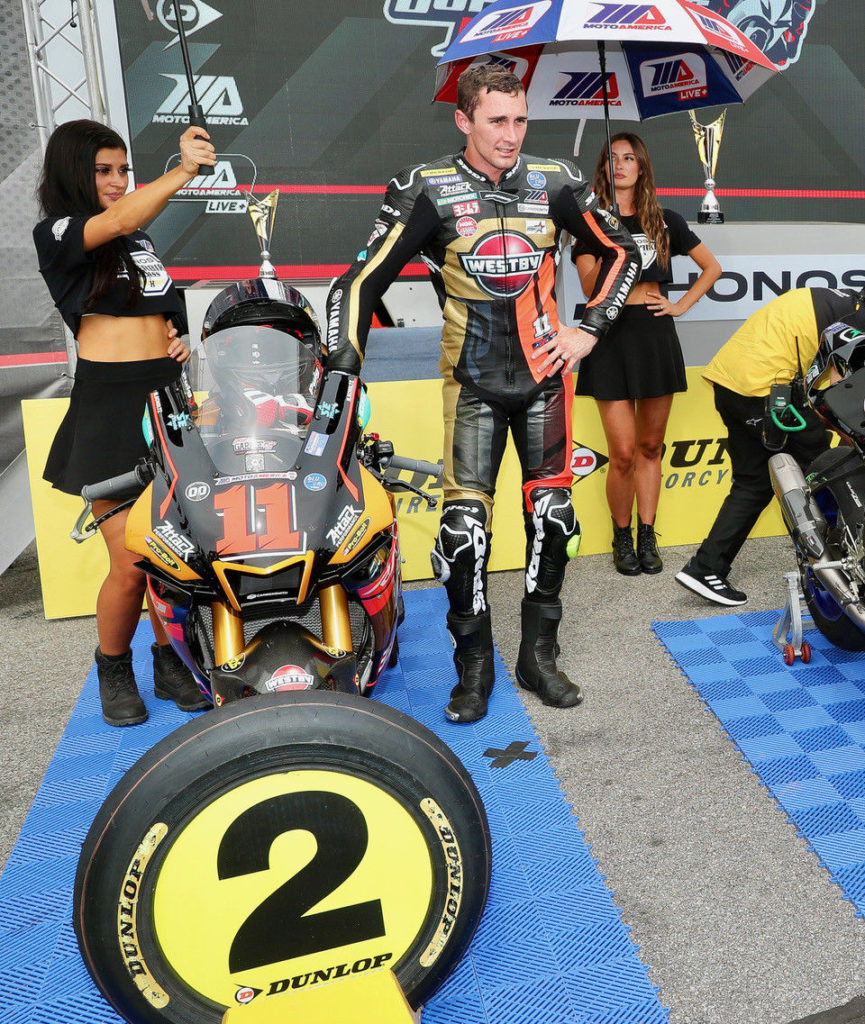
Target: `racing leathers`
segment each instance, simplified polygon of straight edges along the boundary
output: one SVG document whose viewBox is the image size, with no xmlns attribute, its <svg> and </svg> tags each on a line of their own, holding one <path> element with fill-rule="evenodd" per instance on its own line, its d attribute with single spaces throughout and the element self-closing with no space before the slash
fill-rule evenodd
<svg viewBox="0 0 865 1024">
<path fill-rule="evenodd" d="M 390 182 L 366 249 L 331 289 L 328 299 L 327 368 L 359 374 L 372 315 L 380 298 L 405 265 L 418 253 L 427 265 L 443 312 L 441 373 L 444 379 L 445 438 L 442 521 L 433 556 L 434 570 L 447 589 L 452 612 L 466 617 L 486 612 L 486 576 L 495 482 L 510 426 L 522 468 L 527 546 L 526 597 L 538 600 L 556 600 L 565 574 L 567 540 L 579 529 L 570 502 L 572 377 L 548 377 L 531 358 L 532 348 L 549 340 L 560 329 L 554 292 L 561 231 L 579 238 L 602 262 L 580 327 L 599 338 L 617 317 L 638 274 L 640 261 L 634 241 L 614 217 L 599 208 L 590 185 L 570 162 L 521 155 L 495 184 L 459 153 L 401 171 Z M 535 494 L 543 489 L 543 509 L 536 508 Z"/>
</svg>

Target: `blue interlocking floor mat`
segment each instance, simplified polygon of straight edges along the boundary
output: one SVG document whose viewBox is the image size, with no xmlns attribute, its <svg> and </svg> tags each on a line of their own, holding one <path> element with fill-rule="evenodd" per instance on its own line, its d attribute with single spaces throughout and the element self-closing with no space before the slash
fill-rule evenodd
<svg viewBox="0 0 865 1024">
<path fill-rule="evenodd" d="M 470 726 L 446 722 L 442 709 L 454 680 L 451 643 L 445 628 L 445 597 L 440 588 L 406 593 L 406 619 L 400 629 L 400 663 L 379 680 L 376 699 L 413 716 L 448 743 L 470 772 L 484 800 L 493 838 L 492 888 L 484 917 L 466 956 L 424 1009 L 423 1024 L 660 1024 L 669 1020 L 580 830 L 501 660 L 496 654 L 496 684 L 487 718 Z M 89 677 L 0 880 L 0 1021 L 4 1024 L 114 1024 L 120 1020 L 95 988 L 79 956 L 71 923 L 72 888 L 79 847 L 102 801 L 128 768 L 155 743 L 190 717 L 141 689 L 151 715 L 146 724 L 121 730 L 102 723 L 94 668 Z M 140 680 L 148 680 L 150 635 L 142 623 L 132 651 Z M 580 708 L 562 714 L 585 714 Z"/>
<path fill-rule="evenodd" d="M 828 871 L 860 916 L 865 916 L 865 654 L 845 652 L 831 645 L 817 630 L 808 630 L 805 636 L 812 649 L 811 663 L 786 666 L 771 637 L 780 612 L 731 614 L 691 621 L 653 623 L 654 631 L 700 697 L 716 715 L 723 728 Z"/>
</svg>

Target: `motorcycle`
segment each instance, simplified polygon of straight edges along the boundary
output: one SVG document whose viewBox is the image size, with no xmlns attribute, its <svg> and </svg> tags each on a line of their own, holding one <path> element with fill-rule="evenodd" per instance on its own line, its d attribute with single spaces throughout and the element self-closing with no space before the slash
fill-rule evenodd
<svg viewBox="0 0 865 1024">
<path fill-rule="evenodd" d="M 860 312 L 825 329 L 814 361 L 804 376 L 803 398 L 840 441 L 819 455 L 804 471 L 791 456 L 783 452 L 770 457 L 769 468 L 774 490 L 796 551 L 801 590 L 815 626 L 833 644 L 847 651 L 865 651 L 865 411 L 865 320 Z M 786 424 L 783 412 L 773 418 L 780 430 L 796 428 L 792 420 Z"/>
<path fill-rule="evenodd" d="M 151 394 L 143 423 L 150 453 L 132 472 L 84 488 L 85 507 L 71 535 L 79 542 L 92 534 L 99 523 L 87 522 L 94 499 L 118 498 L 114 512 L 131 505 L 126 528 L 126 546 L 140 556 L 151 601 L 175 650 L 216 707 L 258 693 L 318 688 L 369 696 L 385 667 L 397 662 L 397 629 L 403 615 L 400 548 L 392 491 L 410 489 L 434 508 L 437 499 L 397 476 L 400 469 L 439 478 L 440 465 L 394 456 L 393 445 L 364 430 L 370 411 L 365 389 L 358 376 L 322 370 L 320 333 L 314 313 L 301 293 L 275 279 L 241 281 L 221 291 L 205 314 L 202 345 L 194 351 L 189 374 Z"/>
</svg>

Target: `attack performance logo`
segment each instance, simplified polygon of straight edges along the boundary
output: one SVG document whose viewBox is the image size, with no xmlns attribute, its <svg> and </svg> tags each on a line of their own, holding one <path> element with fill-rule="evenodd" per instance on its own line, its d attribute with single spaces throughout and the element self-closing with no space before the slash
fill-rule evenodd
<svg viewBox="0 0 865 1024">
<path fill-rule="evenodd" d="M 572 451 L 570 467 L 571 471 L 574 476 L 574 484 L 579 482 L 607 464 L 609 461 L 608 457 L 575 440 L 572 444 Z"/>
<path fill-rule="evenodd" d="M 809 23 L 816 7 L 815 0 L 697 0 L 701 5 L 725 18 L 756 45 L 775 64 L 782 67 L 794 63 L 799 59 Z"/>
<path fill-rule="evenodd" d="M 222 13 L 202 0 L 183 0 L 180 4 L 180 14 L 185 36 L 189 37 L 223 16 Z M 175 46 L 179 40 L 175 10 L 174 0 L 158 0 L 156 7 L 156 18 L 165 30 L 174 35 L 172 39 L 166 44 L 165 49 Z"/>
<path fill-rule="evenodd" d="M 458 33 L 465 24 L 493 0 L 384 0 L 383 13 L 387 20 L 398 25 L 425 26 L 439 26 L 445 29 L 446 33 L 443 41 L 432 48 L 431 53 L 436 56 L 440 56 L 448 46 L 453 36 Z"/>
<path fill-rule="evenodd" d="M 487 294 L 496 297 L 516 297 L 526 289 L 540 269 L 544 253 L 536 249 L 527 238 L 513 231 L 488 234 L 477 243 L 470 253 L 459 253 L 459 260 L 465 272 L 476 281 Z"/>
</svg>

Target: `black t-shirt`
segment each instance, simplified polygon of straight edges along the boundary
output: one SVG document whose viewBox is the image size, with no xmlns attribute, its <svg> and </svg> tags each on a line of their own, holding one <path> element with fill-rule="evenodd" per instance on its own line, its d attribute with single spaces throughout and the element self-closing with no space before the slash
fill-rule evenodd
<svg viewBox="0 0 865 1024">
<path fill-rule="evenodd" d="M 672 266 L 670 262 L 665 268 L 659 264 L 654 243 L 646 236 L 636 215 L 626 216 L 619 215 L 619 219 L 632 236 L 637 244 L 642 260 L 642 270 L 638 281 L 671 283 L 673 279 Z M 670 257 L 686 255 L 701 242 L 682 216 L 676 212 L 665 208 L 662 212 L 670 241 Z M 589 252 L 580 243 L 575 241 L 571 254 L 573 259 Z"/>
<path fill-rule="evenodd" d="M 85 252 L 83 238 L 84 226 L 89 217 L 48 218 L 38 223 L 33 231 L 40 272 L 45 280 L 53 300 L 74 336 L 78 334 L 84 302 L 92 287 L 94 267 L 93 251 Z M 163 264 L 156 255 L 152 241 L 144 231 L 138 230 L 122 238 L 142 276 L 142 298 L 132 307 L 127 304 L 129 289 L 128 275 L 125 269 L 120 270 L 113 287 L 85 312 L 117 316 L 141 316 L 158 314 L 179 319 L 179 331 L 183 321 L 183 307 L 179 296 Z"/>
</svg>

